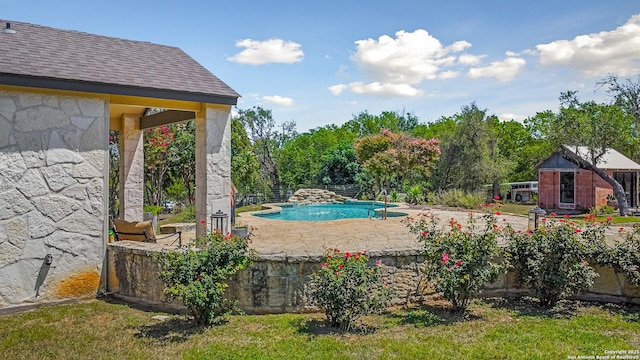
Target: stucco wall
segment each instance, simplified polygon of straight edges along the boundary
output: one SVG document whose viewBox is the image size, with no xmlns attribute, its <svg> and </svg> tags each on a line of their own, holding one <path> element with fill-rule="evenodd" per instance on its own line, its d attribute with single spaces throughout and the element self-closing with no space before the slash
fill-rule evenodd
<svg viewBox="0 0 640 360">
<path fill-rule="evenodd" d="M 108 132 L 108 104 L 105 99 L 51 95 L 45 93 L 4 91 L 0 89 L 0 308 L 94 295 L 99 285 L 105 249 L 106 187 Z M 44 264 L 47 253 L 52 255 L 52 265 Z"/>
<path fill-rule="evenodd" d="M 311 310 L 305 288 L 309 275 L 320 268 L 322 256 L 261 255 L 250 268 L 242 270 L 230 281 L 227 296 L 237 300 L 241 309 L 248 313 L 274 313 L 297 312 Z M 156 306 L 160 308 L 179 308 L 179 304 L 168 302 L 162 291 L 163 285 L 157 274 L 157 266 L 154 261 L 152 254 L 162 249 L 162 245 L 124 241 L 109 245 L 107 250 L 109 266 L 108 289 L 116 295 L 128 300 Z M 393 304 L 406 304 L 420 301 L 424 297 L 434 296 L 434 292 L 420 271 L 423 258 L 420 254 L 420 249 L 412 250 L 373 252 L 369 254 L 371 264 L 381 259 L 387 281 L 395 293 Z M 577 298 L 587 300 L 636 303 L 640 305 L 640 287 L 627 283 L 623 275 L 608 267 L 596 267 L 600 275 L 591 289 Z M 503 276 L 495 283 L 486 285 L 481 296 L 516 296 L 525 293 L 516 283 L 514 272 Z"/>
</svg>

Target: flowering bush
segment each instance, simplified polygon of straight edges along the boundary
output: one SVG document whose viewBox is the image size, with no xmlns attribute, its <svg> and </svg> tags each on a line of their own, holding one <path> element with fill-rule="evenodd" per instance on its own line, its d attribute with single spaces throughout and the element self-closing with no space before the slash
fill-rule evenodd
<svg viewBox="0 0 640 360">
<path fill-rule="evenodd" d="M 449 220 L 449 229 L 440 227 L 438 217 L 428 214 L 419 214 L 417 220 L 409 218 L 404 222 L 413 234 L 417 235 L 419 240 L 424 244 L 425 264 L 425 273 L 428 279 L 435 281 L 435 290 L 443 295 L 445 299 L 451 302 L 454 311 L 461 312 L 466 309 L 471 298 L 478 293 L 482 286 L 486 283 L 495 281 L 499 274 L 506 271 L 508 264 L 507 259 L 500 260 L 502 253 L 497 244 L 497 238 L 502 229 L 496 223 L 495 213 L 483 216 L 487 226 L 483 229 L 477 229 L 474 217 L 471 213 L 466 228 L 453 219 Z"/>
<path fill-rule="evenodd" d="M 191 312 L 197 323 L 208 325 L 222 321 L 229 314 L 235 309 L 235 302 L 224 299 L 223 295 L 227 287 L 226 281 L 239 270 L 249 266 L 252 262 L 254 255 L 253 251 L 248 248 L 249 237 L 243 238 L 229 234 L 225 236 L 219 232 L 213 232 L 202 238 L 197 239 L 187 247 L 169 251 L 158 256 L 157 260 L 161 271 L 160 276 L 165 284 L 165 291 L 169 297 L 177 299 L 183 303 Z"/>
<path fill-rule="evenodd" d="M 373 267 L 367 266 L 368 258 L 364 252 L 351 253 L 333 249 L 326 249 L 324 261 L 319 271 L 311 275 L 311 296 L 313 302 L 323 308 L 326 316 L 332 327 L 348 330 L 354 326 L 356 320 L 361 316 L 380 312 L 388 306 L 391 298 L 390 290 L 380 271 L 380 261 Z"/>
<path fill-rule="evenodd" d="M 627 281 L 635 285 L 640 285 L 640 225 L 635 225 L 630 231 L 622 227 L 618 231 L 621 238 L 616 243 L 612 248 L 607 249 L 599 254 L 599 262 L 613 267 L 621 271 L 625 274 Z"/>
<path fill-rule="evenodd" d="M 539 299 L 541 305 L 545 307 L 552 307 L 561 299 L 575 295 L 591 287 L 597 274 L 589 264 L 587 259 L 595 259 L 607 248 L 604 239 L 604 231 L 606 224 L 596 223 L 593 214 L 586 215 L 586 227 L 582 229 L 569 219 L 542 219 L 542 226 L 534 231 L 510 231 L 508 250 L 511 254 L 520 282 L 528 287 L 535 297 Z"/>
</svg>

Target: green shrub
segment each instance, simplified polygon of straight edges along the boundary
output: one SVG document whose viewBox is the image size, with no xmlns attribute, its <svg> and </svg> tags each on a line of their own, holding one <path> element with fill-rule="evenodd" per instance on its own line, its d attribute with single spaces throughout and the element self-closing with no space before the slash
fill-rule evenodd
<svg viewBox="0 0 640 360">
<path fill-rule="evenodd" d="M 630 231 L 626 230 L 623 226 L 619 228 L 619 235 L 621 236 L 612 247 L 605 247 L 598 252 L 598 260 L 601 264 L 611 266 L 624 273 L 627 281 L 635 285 L 640 285 L 640 225 L 636 224 Z"/>
<path fill-rule="evenodd" d="M 195 205 L 189 205 L 179 209 L 174 218 L 173 217 L 173 222 L 182 223 L 192 223 L 196 222 L 196 216 Z"/>
<path fill-rule="evenodd" d="M 574 223 L 568 219 L 553 220 L 543 219 L 543 226 L 534 231 L 510 231 L 508 249 L 517 272 L 518 280 L 529 289 L 535 297 L 539 299 L 541 307 L 553 307 L 560 300 L 578 294 L 592 286 L 595 279 L 598 275 L 586 260 L 597 258 L 601 249 L 605 248 L 603 227 L 593 221 L 588 221 L 583 235 L 583 230 Z M 585 218 L 588 220 L 595 219 L 592 215 Z"/>
<path fill-rule="evenodd" d="M 498 276 L 507 271 L 508 263 L 497 244 L 497 240 L 500 230 L 493 214 L 488 214 L 483 217 L 487 226 L 481 230 L 476 228 L 475 219 L 471 213 L 466 228 L 451 218 L 448 229 L 440 227 L 437 217 L 429 214 L 419 214 L 417 220 L 408 217 L 405 224 L 424 246 L 425 266 L 424 270 L 428 279 L 435 282 L 435 290 L 442 294 L 444 298 L 452 303 L 452 309 L 457 312 L 463 312 L 467 307 L 471 298 L 478 293 L 484 284 L 496 281 Z"/>
<path fill-rule="evenodd" d="M 614 207 L 608 205 L 604 205 L 599 207 L 595 207 L 595 206 L 589 209 L 589 213 L 591 213 L 597 216 L 607 215 L 615 213 L 616 211 Z"/>
<path fill-rule="evenodd" d="M 235 303 L 223 298 L 227 286 L 226 281 L 239 270 L 249 266 L 252 262 L 254 254 L 248 247 L 250 239 L 230 235 L 224 236 L 217 231 L 202 238 L 197 239 L 187 247 L 169 251 L 159 254 L 156 258 L 160 268 L 160 276 L 165 284 L 165 292 L 169 297 L 181 301 L 190 311 L 197 323 L 207 325 L 220 322 L 235 309 Z"/>
<path fill-rule="evenodd" d="M 364 315 L 378 313 L 387 307 L 391 298 L 391 294 L 387 284 L 382 276 L 379 261 L 375 267 L 367 267 L 368 257 L 362 252 L 352 254 L 348 252 L 343 253 L 336 249 L 328 249 L 325 253 L 325 257 L 320 270 L 312 274 L 310 284 L 312 302 L 322 308 L 331 326 L 345 330 L 352 329 L 357 319 Z"/>
<path fill-rule="evenodd" d="M 153 213 L 153 215 L 158 215 L 163 209 L 163 207 L 158 205 L 147 205 L 146 207 L 145 205 L 143 211 Z"/>
<path fill-rule="evenodd" d="M 390 200 L 392 202 L 398 202 L 400 201 L 400 197 L 397 191 L 397 190 L 393 189 L 391 193 Z"/>
<path fill-rule="evenodd" d="M 475 192 L 471 193 L 456 189 L 446 191 L 435 194 L 430 198 L 431 203 L 454 207 L 460 207 L 468 209 L 474 209 L 478 207 L 478 205 L 484 204 L 486 200 L 486 194 L 482 192 Z"/>
<path fill-rule="evenodd" d="M 411 204 L 415 204 L 415 205 L 423 203 L 424 199 L 422 191 L 419 185 L 415 185 L 410 188 L 407 192 L 407 202 Z"/>
</svg>

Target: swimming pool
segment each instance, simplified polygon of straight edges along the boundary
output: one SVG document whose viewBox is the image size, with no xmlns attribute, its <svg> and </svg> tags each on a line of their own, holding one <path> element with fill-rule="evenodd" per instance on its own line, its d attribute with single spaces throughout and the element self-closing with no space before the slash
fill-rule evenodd
<svg viewBox="0 0 640 360">
<path fill-rule="evenodd" d="M 380 217 L 380 210 L 376 211 L 375 210 L 384 208 L 384 203 L 360 202 L 346 202 L 348 203 L 301 205 L 280 205 L 281 211 L 267 213 L 255 214 L 253 215 L 265 218 L 283 220 L 308 221 L 323 221 L 359 218 Z M 387 217 L 405 216 L 407 214 L 401 213 L 387 212 Z M 388 203 L 388 208 L 397 206 Z"/>
</svg>

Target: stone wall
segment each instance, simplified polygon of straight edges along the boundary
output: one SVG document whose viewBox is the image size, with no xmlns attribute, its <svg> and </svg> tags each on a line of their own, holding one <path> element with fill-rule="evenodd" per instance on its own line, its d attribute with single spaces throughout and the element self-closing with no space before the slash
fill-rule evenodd
<svg viewBox="0 0 640 360">
<path fill-rule="evenodd" d="M 342 203 L 350 199 L 332 191 L 321 189 L 299 189 L 287 200 L 290 202 L 297 203 L 302 205 L 307 204 L 317 204 L 338 203 Z"/>
<path fill-rule="evenodd" d="M 105 248 L 104 242 L 106 231 L 106 187 L 108 132 L 108 104 L 105 99 L 51 95 L 45 93 L 0 91 L 0 309 L 29 304 L 95 295 L 99 284 Z M 51 264 L 47 265 L 44 260 L 47 254 L 51 255 Z"/>
<path fill-rule="evenodd" d="M 254 314 L 300 312 L 316 310 L 309 305 L 305 284 L 309 281 L 309 275 L 320 268 L 322 256 L 261 255 L 250 268 L 242 270 L 230 281 L 227 296 L 236 300 L 243 311 Z M 162 249 L 161 245 L 123 241 L 118 243 L 110 244 L 107 251 L 109 264 L 108 290 L 128 300 L 157 306 L 161 308 L 176 308 L 177 304 L 167 302 L 162 290 L 163 286 L 157 275 L 157 267 L 153 261 L 152 254 Z M 414 304 L 434 295 L 433 289 L 422 275 L 420 269 L 423 258 L 420 254 L 420 249 L 415 250 L 374 252 L 369 253 L 371 265 L 378 260 L 382 261 L 386 278 L 395 293 L 392 304 Z M 640 304 L 640 287 L 627 283 L 623 275 L 617 273 L 611 268 L 598 267 L 599 276 L 591 289 L 578 297 L 579 299 L 600 301 L 621 302 Z M 513 272 L 499 278 L 496 283 L 487 285 L 480 296 L 517 296 L 525 292 L 517 286 Z"/>
</svg>

